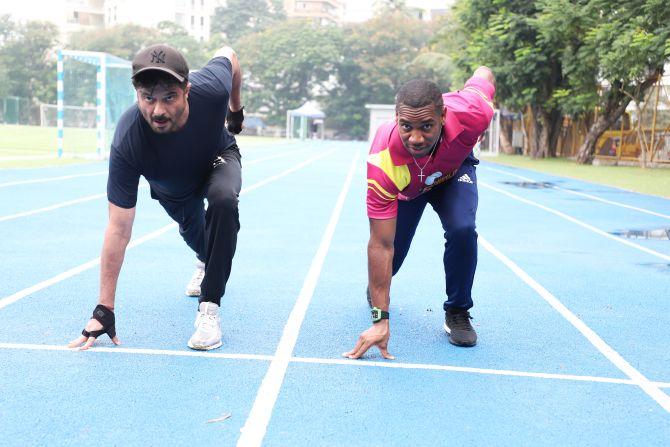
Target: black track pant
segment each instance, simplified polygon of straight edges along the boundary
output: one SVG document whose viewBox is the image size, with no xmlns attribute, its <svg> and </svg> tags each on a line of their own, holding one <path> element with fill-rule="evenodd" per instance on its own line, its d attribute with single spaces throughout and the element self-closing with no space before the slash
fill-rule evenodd
<svg viewBox="0 0 670 447">
<path fill-rule="evenodd" d="M 226 163 L 220 163 L 213 168 L 203 194 L 178 203 L 159 201 L 166 211 L 179 225 L 180 234 L 199 259 L 205 263 L 206 268 L 201 287 L 200 302 L 208 301 L 219 304 L 231 272 L 232 262 L 235 253 L 238 233 L 240 228 L 238 206 L 238 199 L 241 188 L 241 157 L 237 146 L 233 146 L 223 152 L 221 156 Z M 208 205 L 206 211 L 203 203 L 206 197 Z"/>
</svg>

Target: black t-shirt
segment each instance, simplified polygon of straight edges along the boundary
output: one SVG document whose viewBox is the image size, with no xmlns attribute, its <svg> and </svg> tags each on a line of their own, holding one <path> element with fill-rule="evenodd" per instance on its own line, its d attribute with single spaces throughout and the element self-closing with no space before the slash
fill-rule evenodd
<svg viewBox="0 0 670 447">
<path fill-rule="evenodd" d="M 225 121 L 232 84 L 232 66 L 228 58 L 218 57 L 211 60 L 205 67 L 189 76 L 191 87 L 188 99 L 189 107 L 189 117 L 184 127 L 178 131 L 166 134 L 155 134 L 142 116 L 136 104 L 131 107 L 122 115 L 116 129 L 111 148 L 107 189 L 108 201 L 123 208 L 133 208 L 136 204 L 139 178 L 142 174 L 150 184 L 152 197 L 173 202 L 179 202 L 201 192 L 211 171 L 214 160 L 222 151 L 236 144 L 235 138 L 225 129 Z"/>
</svg>

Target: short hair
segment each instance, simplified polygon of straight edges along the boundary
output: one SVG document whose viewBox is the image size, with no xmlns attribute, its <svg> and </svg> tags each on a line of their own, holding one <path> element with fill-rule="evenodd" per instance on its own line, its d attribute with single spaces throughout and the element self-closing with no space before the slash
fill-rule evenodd
<svg viewBox="0 0 670 447">
<path fill-rule="evenodd" d="M 135 89 L 142 88 L 151 89 L 161 84 L 165 86 L 171 86 L 175 85 L 179 86 L 182 90 L 185 89 L 188 83 L 188 79 L 184 79 L 184 81 L 180 82 L 173 76 L 165 72 L 158 70 L 146 70 L 136 75 L 132 80 L 133 85 Z"/>
<path fill-rule="evenodd" d="M 405 105 L 412 108 L 421 108 L 429 105 L 433 105 L 438 113 L 441 114 L 444 104 L 441 91 L 437 84 L 431 81 L 422 79 L 413 79 L 401 86 L 395 98 L 396 112 L 398 109 L 399 105 Z"/>
</svg>

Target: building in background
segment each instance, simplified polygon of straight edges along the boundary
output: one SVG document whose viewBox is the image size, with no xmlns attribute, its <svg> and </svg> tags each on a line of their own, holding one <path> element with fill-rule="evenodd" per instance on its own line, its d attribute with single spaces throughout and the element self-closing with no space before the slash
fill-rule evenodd
<svg viewBox="0 0 670 447">
<path fill-rule="evenodd" d="M 105 22 L 104 9 L 105 0 L 52 0 L 48 2 L 35 0 L 23 0 L 15 2 L 0 2 L 0 15 L 9 14 L 14 21 L 22 23 L 29 21 L 47 21 L 55 24 L 60 32 L 60 40 L 65 41 L 72 32 L 102 28 Z"/>
<path fill-rule="evenodd" d="M 343 21 L 344 4 L 344 0 L 284 0 L 284 7 L 287 17 L 292 18 L 298 18 L 311 19 L 320 24 L 339 24 Z"/>
<path fill-rule="evenodd" d="M 105 26 L 109 27 L 121 24 L 135 24 L 147 27 L 156 27 L 160 22 L 171 21 L 183 27 L 191 36 L 200 41 L 209 40 L 211 17 L 220 2 L 213 0 L 144 0 L 140 1 L 132 0 L 104 0 L 105 16 Z"/>
<path fill-rule="evenodd" d="M 456 0 L 405 0 L 405 9 L 412 15 L 422 20 L 430 21 L 447 13 Z M 371 19 L 379 9 L 384 8 L 384 0 L 344 0 L 343 22 L 362 22 Z"/>
</svg>

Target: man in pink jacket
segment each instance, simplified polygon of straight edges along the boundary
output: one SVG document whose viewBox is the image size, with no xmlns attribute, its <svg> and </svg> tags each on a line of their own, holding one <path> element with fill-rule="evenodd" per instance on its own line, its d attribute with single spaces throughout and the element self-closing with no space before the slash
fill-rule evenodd
<svg viewBox="0 0 670 447">
<path fill-rule="evenodd" d="M 368 247 L 368 267 L 369 273 L 368 302 L 372 310 L 373 325 L 361 334 L 355 347 L 343 355 L 350 358 L 359 358 L 373 345 L 377 346 L 384 358 L 393 359 L 388 351 L 390 288 L 392 276 L 399 270 L 406 255 L 426 204 L 430 204 L 438 215 L 445 233 L 444 267 L 447 299 L 444 303 L 445 317 L 444 327 L 452 344 L 459 346 L 475 346 L 477 337 L 470 323 L 469 309 L 473 306 L 471 292 L 477 261 L 477 235 L 475 221 L 478 199 L 476 168 L 478 161 L 472 153 L 473 147 L 487 128 L 493 116 L 494 76 L 488 67 L 479 67 L 460 91 L 442 94 L 437 85 L 429 81 L 412 80 L 401 87 L 396 97 L 396 120 L 380 126 L 373 141 L 367 163 L 367 210 L 370 223 L 370 237 Z"/>
</svg>

